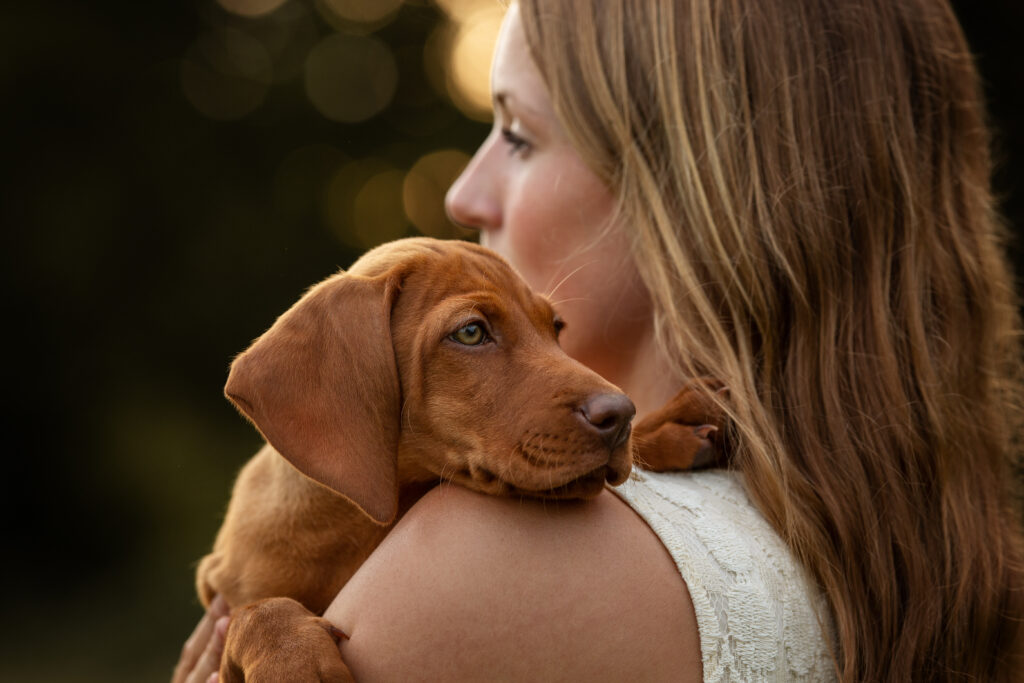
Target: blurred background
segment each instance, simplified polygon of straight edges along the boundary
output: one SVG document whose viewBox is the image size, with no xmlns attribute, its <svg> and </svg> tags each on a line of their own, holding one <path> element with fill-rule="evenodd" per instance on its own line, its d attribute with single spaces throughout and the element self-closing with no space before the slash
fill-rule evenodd
<svg viewBox="0 0 1024 683">
<path fill-rule="evenodd" d="M 2 289 L 9 312 L 2 366 L 3 508 L 0 681 L 167 681 L 182 643 L 201 613 L 192 584 L 193 563 L 211 546 L 236 469 L 259 447 L 259 436 L 220 395 L 229 363 L 311 284 L 349 264 L 368 247 L 405 235 L 460 236 L 444 217 L 442 195 L 489 129 L 487 74 L 502 7 L 497 0 L 94 0 L 6 3 L 0 13 L 0 117 L 3 122 Z M 1024 7 L 1018 0 L 959 1 L 956 5 L 985 77 L 1001 163 L 996 185 L 1016 236 L 1024 224 L 1024 62 L 1017 45 Z"/>
</svg>

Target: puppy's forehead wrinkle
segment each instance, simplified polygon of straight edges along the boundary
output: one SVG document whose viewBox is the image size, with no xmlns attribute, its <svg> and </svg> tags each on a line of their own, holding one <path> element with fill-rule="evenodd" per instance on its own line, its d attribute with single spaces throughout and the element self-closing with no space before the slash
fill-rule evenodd
<svg viewBox="0 0 1024 683">
<path fill-rule="evenodd" d="M 513 267 L 503 258 L 493 251 L 475 243 L 458 240 L 440 240 L 424 237 L 397 240 L 381 245 L 367 252 L 354 263 L 351 270 L 358 270 L 363 274 L 372 276 L 383 272 L 406 261 L 418 261 L 441 264 L 448 269 L 457 264 L 463 268 L 470 267 L 464 264 L 473 264 L 476 268 L 492 272 L 511 273 L 518 276 Z"/>
<path fill-rule="evenodd" d="M 547 298 L 534 293 L 510 264 L 497 254 L 477 244 L 457 241 L 439 241 L 428 238 L 410 238 L 385 244 L 367 253 L 353 265 L 350 274 L 371 277 L 391 275 L 397 278 L 403 295 L 418 289 L 424 290 L 420 296 L 436 300 L 461 296 L 475 296 L 480 292 L 488 292 L 492 297 L 508 306 L 515 306 L 524 310 L 535 324 L 547 325 L 554 316 L 554 310 Z M 429 282 L 431 286 L 422 288 L 415 286 L 421 282 Z"/>
</svg>

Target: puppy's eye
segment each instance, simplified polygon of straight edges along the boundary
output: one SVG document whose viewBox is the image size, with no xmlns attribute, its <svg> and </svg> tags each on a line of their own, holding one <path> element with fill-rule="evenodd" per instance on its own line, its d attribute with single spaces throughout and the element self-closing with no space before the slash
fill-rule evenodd
<svg viewBox="0 0 1024 683">
<path fill-rule="evenodd" d="M 559 337 L 566 325 L 565 321 L 561 317 L 556 315 L 553 320 L 553 325 L 555 332 L 556 338 Z"/>
<path fill-rule="evenodd" d="M 484 343 L 488 338 L 483 326 L 479 323 L 471 323 L 459 329 L 450 335 L 449 338 L 458 343 L 469 346 L 475 346 Z"/>
</svg>

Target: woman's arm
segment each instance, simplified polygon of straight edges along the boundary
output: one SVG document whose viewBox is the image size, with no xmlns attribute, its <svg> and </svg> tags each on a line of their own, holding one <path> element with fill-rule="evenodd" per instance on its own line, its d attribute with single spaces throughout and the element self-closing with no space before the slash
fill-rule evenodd
<svg viewBox="0 0 1024 683">
<path fill-rule="evenodd" d="M 352 637 L 341 646 L 344 659 L 360 683 L 378 680 L 644 680 L 701 681 L 701 662 L 696 620 L 689 594 L 670 557 L 651 529 L 625 504 L 608 491 L 587 503 L 559 503 L 490 498 L 453 485 L 432 490 L 407 514 L 336 598 L 324 615 Z"/>
</svg>

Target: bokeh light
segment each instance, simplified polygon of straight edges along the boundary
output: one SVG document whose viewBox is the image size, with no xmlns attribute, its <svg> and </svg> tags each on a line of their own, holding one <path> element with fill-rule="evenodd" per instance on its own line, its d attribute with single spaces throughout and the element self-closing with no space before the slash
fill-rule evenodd
<svg viewBox="0 0 1024 683">
<path fill-rule="evenodd" d="M 339 20 L 343 22 L 350 22 L 360 24 L 376 24 L 390 20 L 401 6 L 404 0 L 317 0 L 317 6 L 328 21 L 335 23 Z"/>
<path fill-rule="evenodd" d="M 235 14 L 246 17 L 256 17 L 265 15 L 272 12 L 284 4 L 288 0 L 217 0 L 218 4 L 228 11 Z"/>
<path fill-rule="evenodd" d="M 402 191 L 403 206 L 409 219 L 418 230 L 428 236 L 439 238 L 450 238 L 462 236 L 464 231 L 455 226 L 447 216 L 444 206 L 444 198 L 448 189 L 468 162 L 470 157 L 462 151 L 446 149 L 424 155 L 416 162 L 405 176 Z"/>
<path fill-rule="evenodd" d="M 371 176 L 359 190 L 354 199 L 353 208 L 354 232 L 359 237 L 361 244 L 369 247 L 400 238 L 406 235 L 409 223 L 402 206 L 402 187 L 405 173 L 396 169 L 389 169 Z"/>
<path fill-rule="evenodd" d="M 254 111 L 263 103 L 273 79 L 273 69 L 271 59 L 264 46 L 257 40 L 239 30 L 225 29 L 201 36 L 186 52 L 180 64 L 181 87 L 186 98 L 203 115 L 216 120 L 233 120 L 241 118 Z"/>
<path fill-rule="evenodd" d="M 451 22 L 436 29 L 425 45 L 425 58 L 428 64 L 428 74 L 433 64 L 435 71 L 431 75 L 436 87 L 444 92 L 465 115 L 480 121 L 489 121 L 492 116 L 489 80 L 493 50 L 506 9 L 492 0 L 445 0 L 442 4 Z M 436 65 L 440 61 L 443 66 L 443 84 L 439 82 Z"/>
<path fill-rule="evenodd" d="M 267 50 L 273 61 L 274 67 L 274 81 L 278 84 L 289 82 L 302 76 L 307 54 L 321 37 L 319 23 L 315 14 L 307 4 L 293 1 L 283 5 L 280 9 L 261 19 L 247 22 L 245 27 L 247 34 L 259 40 Z"/>
<path fill-rule="evenodd" d="M 307 95 L 318 111 L 327 118 L 342 123 L 356 123 L 367 120 L 387 107 L 395 94 L 398 72 L 394 57 L 389 47 L 376 37 L 339 34 L 335 34 L 324 39 L 311 50 L 306 62 L 305 81 Z"/>
<path fill-rule="evenodd" d="M 324 196 L 323 208 L 324 218 L 332 231 L 344 244 L 363 250 L 405 235 L 409 224 L 402 207 L 402 184 L 404 173 L 391 164 L 375 156 L 353 161 L 339 167 L 328 182 Z"/>
<path fill-rule="evenodd" d="M 490 6 L 495 6 L 499 4 L 496 0 L 435 0 L 436 4 L 442 9 L 449 18 L 458 23 L 465 21 L 473 14 Z"/>
</svg>

